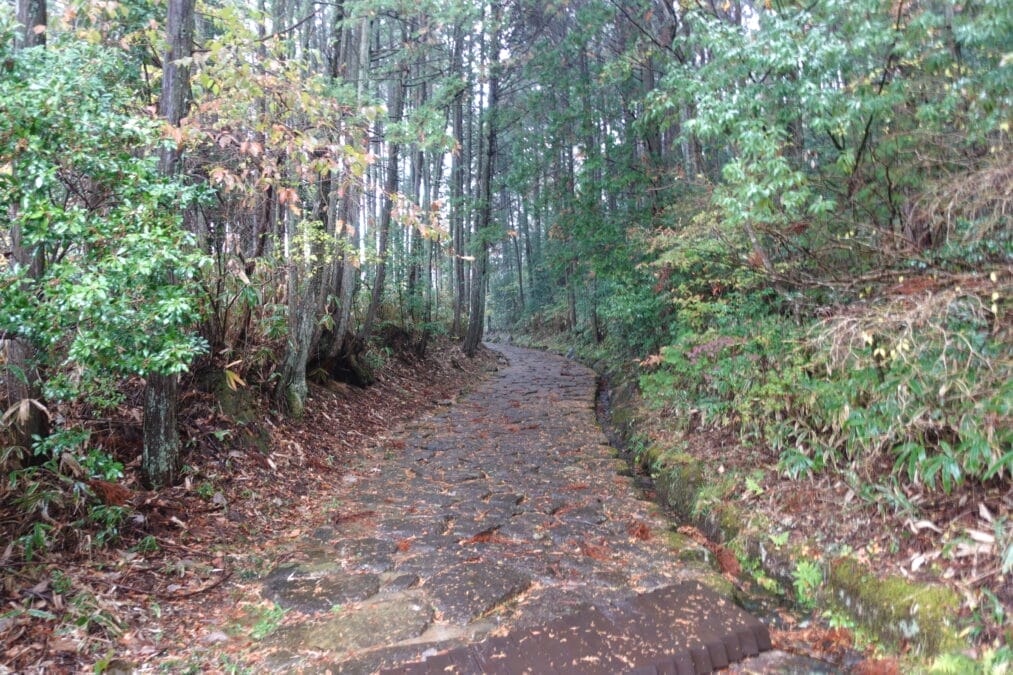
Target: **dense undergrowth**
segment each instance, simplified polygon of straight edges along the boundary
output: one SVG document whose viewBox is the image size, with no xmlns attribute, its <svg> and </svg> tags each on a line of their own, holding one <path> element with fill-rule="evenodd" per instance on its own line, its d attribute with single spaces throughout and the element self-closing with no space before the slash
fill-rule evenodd
<svg viewBox="0 0 1013 675">
<path fill-rule="evenodd" d="M 990 308 L 993 296 L 1008 296 L 1012 286 L 975 275 L 962 275 L 943 286 L 937 279 L 925 279 L 934 294 L 900 295 L 846 308 L 830 318 L 797 323 L 779 314 L 762 314 L 762 298 L 732 298 L 694 307 L 699 329 L 685 333 L 642 362 L 647 371 L 640 380 L 646 396 L 669 409 L 677 424 L 734 427 L 743 443 L 764 445 L 779 455 L 783 470 L 792 477 L 883 457 L 892 461 L 892 478 L 949 492 L 966 481 L 1008 480 L 1013 469 L 1013 429 L 1010 425 L 1011 385 L 1008 357 L 1009 327 Z"/>
</svg>

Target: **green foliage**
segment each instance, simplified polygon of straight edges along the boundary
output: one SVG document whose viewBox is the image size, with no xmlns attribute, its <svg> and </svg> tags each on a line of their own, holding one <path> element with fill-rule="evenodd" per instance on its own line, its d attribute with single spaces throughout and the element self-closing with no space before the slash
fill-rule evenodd
<svg viewBox="0 0 1013 675">
<path fill-rule="evenodd" d="M 900 204 L 940 167 L 958 158 L 980 140 L 1008 128 L 1007 116 L 1013 93 L 1010 62 L 999 47 L 1013 26 L 1013 13 L 1006 3 L 993 1 L 959 9 L 925 5 L 892 12 L 878 0 L 837 1 L 757 11 L 755 25 L 734 22 L 701 4 L 687 12 L 687 49 L 705 50 L 709 57 L 703 64 L 691 59 L 671 67 L 661 87 L 647 97 L 650 115 L 664 122 L 694 110 L 682 131 L 728 152 L 713 201 L 728 223 L 779 226 L 829 213 L 844 199 L 879 227 L 892 227 L 900 217 Z M 909 160 L 916 148 L 935 159 L 927 165 Z M 849 181 L 847 193 L 839 188 L 840 181 Z"/>
<path fill-rule="evenodd" d="M 83 397 L 102 407 L 117 404 L 117 379 L 135 374 L 181 372 L 203 345 L 189 330 L 196 318 L 190 286 L 201 260 L 181 226 L 177 207 L 193 199 L 195 193 L 159 175 L 154 154 L 159 136 L 157 124 L 127 108 L 131 92 L 122 84 L 125 65 L 116 52 L 72 42 L 57 48 L 24 50 L 13 59 L 14 74 L 0 79 L 0 115 L 8 122 L 7 133 L 0 135 L 0 176 L 0 208 L 11 214 L 36 267 L 10 265 L 0 272 L 6 298 L 0 309 L 0 329 L 41 348 L 48 365 L 60 368 L 46 384 L 46 396 L 53 401 Z"/>
<path fill-rule="evenodd" d="M 37 462 L 8 473 L 6 490 L 0 491 L 3 501 L 12 504 L 26 518 L 14 527 L 16 550 L 26 562 L 36 559 L 48 552 L 69 544 L 105 546 L 117 543 L 121 535 L 121 528 L 130 511 L 127 507 L 105 504 L 93 494 L 87 481 L 95 479 L 112 481 L 122 477 L 123 466 L 103 451 L 90 445 L 88 432 L 78 428 L 61 428 L 44 439 L 38 439 L 33 447 Z M 66 518 L 72 528 L 54 527 L 57 518 Z M 89 539 L 77 538 L 77 530 L 89 532 Z"/>
<path fill-rule="evenodd" d="M 895 458 L 894 471 L 910 481 L 949 491 L 969 478 L 982 481 L 1011 475 L 1013 432 L 1002 420 L 1008 419 L 1011 395 L 1009 366 L 1003 337 L 993 332 L 992 310 L 987 307 L 988 289 L 983 289 L 984 298 L 953 288 L 914 303 L 900 300 L 860 319 L 839 318 L 814 332 L 813 345 L 816 351 L 803 386 L 812 393 L 812 405 L 801 410 L 811 422 L 806 430 L 811 448 L 820 445 L 820 439 L 833 439 L 833 445 L 848 458 L 891 452 Z M 995 295 L 1008 295 L 1008 289 L 999 289 Z"/>
<path fill-rule="evenodd" d="M 818 563 L 807 559 L 801 559 L 796 562 L 792 575 L 796 601 L 805 609 L 812 610 L 815 606 L 817 593 L 823 584 L 823 572 Z"/>
<path fill-rule="evenodd" d="M 1007 297 L 1009 289 L 986 283 L 979 295 L 948 289 L 916 303 L 903 299 L 858 318 L 851 315 L 796 328 L 776 314 L 767 313 L 770 296 L 730 294 L 719 299 L 684 294 L 676 297 L 679 323 L 690 328 L 646 362 L 654 368 L 641 377 L 641 387 L 648 399 L 672 412 L 677 425 L 732 426 L 744 443 L 758 443 L 780 453 L 782 469 L 794 477 L 891 453 L 896 476 L 948 492 L 968 480 L 986 481 L 1011 475 L 1013 433 L 1007 423 L 1012 392 L 1004 337 L 993 332 L 995 311 L 988 304 L 992 287 L 996 297 Z"/>
<path fill-rule="evenodd" d="M 249 630 L 250 637 L 255 640 L 261 640 L 268 636 L 278 629 L 287 611 L 281 606 L 275 604 L 268 606 L 264 605 L 255 607 L 251 609 L 253 623 Z"/>
<path fill-rule="evenodd" d="M 671 410 L 675 418 L 708 426 L 735 426 L 745 442 L 765 441 L 787 415 L 791 401 L 791 387 L 802 368 L 802 360 L 790 357 L 801 334 L 777 315 L 748 318 L 741 308 L 736 313 L 736 305 L 753 304 L 755 313 L 763 310 L 764 295 L 754 296 L 748 301 L 733 295 L 714 301 L 708 301 L 696 296 L 683 299 L 678 314 L 680 323 L 698 329 L 681 333 L 673 343 L 662 348 L 657 359 L 660 367 L 641 376 L 641 388 L 648 399 Z"/>
<path fill-rule="evenodd" d="M 995 648 L 985 648 L 978 659 L 974 659 L 964 654 L 948 653 L 938 656 L 929 666 L 927 672 L 933 675 L 997 675 L 1009 673 L 1013 668 L 1013 648 L 1007 645 L 1003 645 Z"/>
<path fill-rule="evenodd" d="M 647 280 L 634 278 L 628 283 L 605 283 L 605 292 L 598 310 L 602 321 L 607 327 L 609 340 L 621 350 L 637 354 L 647 353 L 657 350 L 663 342 L 668 331 L 663 297 L 653 292 Z"/>
</svg>

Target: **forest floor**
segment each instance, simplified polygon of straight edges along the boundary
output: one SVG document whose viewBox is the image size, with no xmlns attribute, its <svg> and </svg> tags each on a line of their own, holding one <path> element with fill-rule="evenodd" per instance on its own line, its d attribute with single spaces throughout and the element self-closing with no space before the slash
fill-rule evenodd
<svg viewBox="0 0 1013 675">
<path fill-rule="evenodd" d="M 0 617 L 0 672 L 257 672 L 299 669 L 367 672 L 545 623 L 590 602 L 621 603 L 628 595 L 687 580 L 714 579 L 713 563 L 725 576 L 724 591 L 744 583 L 733 555 L 692 528 L 681 528 L 698 541 L 672 548 L 673 527 L 614 455 L 593 417 L 594 374 L 557 356 L 500 347 L 505 352 L 532 355 L 525 366 L 507 368 L 503 355 L 484 349 L 471 361 L 454 345 L 440 342 L 425 359 L 390 357 L 373 387 L 360 389 L 338 384 L 314 388 L 304 421 L 292 424 L 261 409 L 255 428 L 269 436 L 269 452 L 262 452 L 256 433 L 234 433 L 231 442 L 208 446 L 188 458 L 190 465 L 182 485 L 157 492 L 107 488 L 109 500 L 130 505 L 134 515 L 117 545 L 105 549 L 53 551 L 38 564 L 4 569 L 4 612 Z M 833 659 L 858 659 L 850 633 L 801 625 L 785 612 L 773 637 L 781 651 Z M 732 473 L 740 460 L 726 440 L 696 438 L 702 460 Z M 834 516 L 810 502 L 794 508 L 799 528 L 833 523 Z M 778 672 L 785 664 L 760 660 L 740 672 Z M 227 420 L 209 412 L 195 421 L 214 429 L 225 429 Z M 765 501 L 776 507 L 777 486 L 758 477 Z M 716 498 L 753 500 L 759 508 L 759 495 L 741 491 Z M 870 672 L 893 672 L 889 661 L 874 663 Z M 813 486 L 799 486 L 803 502 Z M 495 371 L 496 388 L 483 383 Z M 874 530 L 865 543 L 879 541 Z"/>
<path fill-rule="evenodd" d="M 126 479 L 115 484 L 96 481 L 92 487 L 110 505 L 126 506 L 131 514 L 112 547 L 91 546 L 87 532 L 69 545 L 55 532 L 51 538 L 65 543 L 27 564 L 10 561 L 11 549 L 0 550 L 0 673 L 128 672 L 158 661 L 167 672 L 230 671 L 229 649 L 212 641 L 193 641 L 213 619 L 234 607 L 228 591 L 230 584 L 259 577 L 306 533 L 342 517 L 335 491 L 346 485 L 350 466 L 376 457 L 384 443 L 406 422 L 436 408 L 448 406 L 497 368 L 498 356 L 485 348 L 469 360 L 455 343 L 439 339 L 421 360 L 407 353 L 391 356 L 377 373 L 377 382 L 366 389 L 330 382 L 327 386 L 313 385 L 303 420 L 287 421 L 250 396 L 254 409 L 240 412 L 250 421 L 242 425 L 225 413 L 212 395 L 192 392 L 184 396 L 181 416 L 188 435 L 200 445 L 186 457 L 187 467 L 181 485 L 153 492 L 140 488 L 135 447 L 120 448 L 123 458 L 133 457 Z M 18 517 L 18 511 L 0 513 L 5 528 Z M 172 665 L 170 655 L 181 657 Z"/>
<path fill-rule="evenodd" d="M 235 445 L 194 455 L 183 485 L 158 492 L 131 491 L 125 498 L 142 523 L 116 546 L 84 554 L 51 552 L 42 565 L 26 566 L 5 578 L 8 611 L 0 621 L 0 672 L 347 672 L 372 672 L 492 639 L 538 636 L 539 627 L 590 606 L 604 608 L 610 626 L 618 616 L 640 616 L 637 597 L 688 583 L 725 608 L 707 615 L 741 621 L 746 617 L 706 588 L 730 592 L 736 565 L 709 555 L 706 542 L 670 547 L 673 525 L 646 496 L 595 422 L 595 376 L 589 369 L 554 355 L 503 347 L 519 364 L 508 367 L 502 355 L 486 350 L 470 361 L 455 347 L 443 344 L 422 361 L 389 360 L 376 385 L 363 390 L 336 385 L 314 390 L 305 420 L 298 424 L 277 422 L 264 410 L 260 425 L 270 433 L 270 453 Z M 775 672 L 799 656 L 777 651 L 736 672 Z"/>
</svg>

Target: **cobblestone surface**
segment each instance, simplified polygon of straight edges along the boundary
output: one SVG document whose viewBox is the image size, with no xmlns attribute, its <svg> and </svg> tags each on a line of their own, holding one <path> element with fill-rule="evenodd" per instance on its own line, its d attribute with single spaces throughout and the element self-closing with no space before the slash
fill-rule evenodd
<svg viewBox="0 0 1013 675">
<path fill-rule="evenodd" d="M 393 440 L 376 466 L 359 473 L 350 503 L 341 508 L 356 517 L 317 531 L 306 543 L 305 561 L 273 570 L 263 583 L 263 596 L 309 615 L 306 623 L 287 627 L 272 636 L 268 667 L 339 672 L 368 672 L 395 667 L 460 646 L 538 627 L 582 611 L 621 612 L 636 595 L 670 586 L 714 579 L 707 564 L 679 561 L 666 544 L 669 525 L 651 502 L 643 500 L 594 418 L 595 375 L 591 370 L 556 355 L 497 345 L 504 358 L 500 371 L 461 401 L 411 425 L 400 439 Z"/>
</svg>

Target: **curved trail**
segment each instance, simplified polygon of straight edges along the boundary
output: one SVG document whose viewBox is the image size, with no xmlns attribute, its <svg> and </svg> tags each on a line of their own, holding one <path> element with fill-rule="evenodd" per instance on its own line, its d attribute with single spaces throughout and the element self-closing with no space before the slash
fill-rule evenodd
<svg viewBox="0 0 1013 675">
<path fill-rule="evenodd" d="M 717 620 L 742 634 L 742 621 L 757 623 L 696 583 L 712 574 L 705 563 L 681 560 L 666 544 L 668 525 L 651 502 L 644 501 L 602 432 L 594 416 L 595 375 L 591 370 L 556 355 L 501 345 L 494 348 L 510 363 L 455 405 L 415 422 L 388 444 L 383 458 L 347 480 L 354 483 L 332 527 L 319 529 L 305 548 L 302 562 L 276 569 L 262 583 L 263 596 L 306 614 L 306 621 L 284 628 L 268 639 L 265 667 L 326 672 L 371 672 L 388 668 L 403 671 L 411 662 L 430 657 L 416 672 L 443 672 L 436 664 L 451 661 L 458 672 L 497 670 L 486 652 L 451 650 L 492 638 L 504 672 L 544 672 L 538 662 L 559 672 L 561 659 L 583 663 L 572 672 L 613 672 L 658 656 L 583 654 L 590 649 L 623 652 L 622 640 L 638 643 L 641 652 L 667 640 L 666 625 L 698 626 L 703 609 L 720 604 Z M 574 616 L 596 623 L 595 643 L 578 654 L 544 655 L 533 667 L 514 664 L 511 651 L 529 659 L 546 645 L 519 636 L 543 636 L 540 625 L 568 631 Z M 729 661 L 755 652 L 757 648 L 746 635 L 740 651 L 728 647 Z M 648 613 L 658 610 L 668 622 L 652 635 Z M 607 623 L 609 631 L 627 631 L 619 643 L 598 629 Z M 698 605 L 683 617 L 670 604 Z M 674 600 L 662 591 L 637 599 L 639 594 L 675 587 Z M 706 594 L 687 599 L 693 588 Z"/>
</svg>

